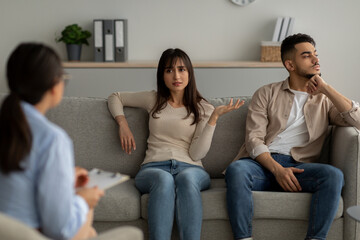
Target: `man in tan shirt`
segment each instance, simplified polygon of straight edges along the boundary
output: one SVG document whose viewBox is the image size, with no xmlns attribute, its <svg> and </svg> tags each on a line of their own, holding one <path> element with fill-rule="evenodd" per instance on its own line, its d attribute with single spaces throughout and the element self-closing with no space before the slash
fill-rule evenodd
<svg viewBox="0 0 360 240">
<path fill-rule="evenodd" d="M 249 107 L 246 124 L 246 136 L 245 141 L 234 161 L 227 169 L 225 177 L 227 185 L 227 204 L 230 221 L 235 239 L 252 239 L 252 224 L 253 206 L 252 191 L 273 190 L 280 190 L 292 192 L 313 192 L 309 222 L 306 240 L 313 239 L 325 240 L 338 207 L 342 188 L 344 184 L 343 174 L 340 170 L 330 165 L 317 163 L 327 131 L 328 125 L 349 126 L 360 128 L 360 116 L 359 105 L 345 97 L 324 81 L 321 76 L 318 54 L 315 48 L 315 41 L 309 36 L 305 34 L 298 34 L 287 37 L 281 44 L 281 55 L 282 61 L 290 76 L 284 81 L 263 86 L 255 92 Z"/>
</svg>

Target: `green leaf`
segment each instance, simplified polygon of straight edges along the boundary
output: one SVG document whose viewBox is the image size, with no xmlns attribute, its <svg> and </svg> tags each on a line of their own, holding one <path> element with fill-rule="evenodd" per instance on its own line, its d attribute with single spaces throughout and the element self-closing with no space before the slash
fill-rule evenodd
<svg viewBox="0 0 360 240">
<path fill-rule="evenodd" d="M 56 39 L 54 39 L 58 42 L 63 42 L 67 44 L 84 44 L 89 45 L 87 39 L 91 37 L 91 33 L 89 31 L 85 30 L 83 31 L 81 27 L 76 24 L 73 24 L 66 26 L 64 30 L 61 33 L 61 37 Z"/>
</svg>

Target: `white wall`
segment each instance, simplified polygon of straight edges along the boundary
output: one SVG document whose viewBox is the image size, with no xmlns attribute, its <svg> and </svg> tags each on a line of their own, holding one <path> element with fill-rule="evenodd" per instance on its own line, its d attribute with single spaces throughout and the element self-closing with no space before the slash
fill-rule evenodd
<svg viewBox="0 0 360 240">
<path fill-rule="evenodd" d="M 87 30 L 92 30 L 92 20 L 100 18 L 127 18 L 129 26 L 129 60 L 157 60 L 163 50 L 169 47 L 179 47 L 185 50 L 193 60 L 260 60 L 260 41 L 265 40 L 271 40 L 273 30 L 277 16 L 287 15 L 296 18 L 294 32 L 303 32 L 312 35 L 317 42 L 321 61 L 323 75 L 326 80 L 341 92 L 353 99 L 360 101 L 358 90 L 360 86 L 357 71 L 359 66 L 360 40 L 359 15 L 360 0 L 303 0 L 299 1 L 291 0 L 257 0 L 252 4 L 246 7 L 239 7 L 226 0 L 107 0 L 103 1 L 97 0 L 0 0 L 0 92 L 7 91 L 5 76 L 5 66 L 7 58 L 11 51 L 20 41 L 41 41 L 54 47 L 65 61 L 65 47 L 63 43 L 55 43 L 54 39 L 67 24 L 77 23 Z M 93 56 L 92 47 L 83 47 L 82 60 L 87 61 L 92 60 Z"/>
</svg>

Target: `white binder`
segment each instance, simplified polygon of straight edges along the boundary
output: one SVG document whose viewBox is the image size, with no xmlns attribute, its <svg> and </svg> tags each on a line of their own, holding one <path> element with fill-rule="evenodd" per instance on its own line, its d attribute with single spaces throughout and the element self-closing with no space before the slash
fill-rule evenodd
<svg viewBox="0 0 360 240">
<path fill-rule="evenodd" d="M 103 24 L 104 42 L 104 49 L 105 47 L 104 54 L 104 61 L 107 62 L 114 62 L 115 58 L 114 57 L 114 21 L 112 20 L 103 20 Z"/>
<path fill-rule="evenodd" d="M 94 31 L 94 61 L 97 62 L 103 62 L 104 60 L 104 53 L 103 34 L 103 20 L 95 20 L 93 21 Z"/>
</svg>

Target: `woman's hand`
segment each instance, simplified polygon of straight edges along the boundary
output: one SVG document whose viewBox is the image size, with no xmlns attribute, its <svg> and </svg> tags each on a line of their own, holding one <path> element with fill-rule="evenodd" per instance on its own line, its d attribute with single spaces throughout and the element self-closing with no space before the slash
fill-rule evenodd
<svg viewBox="0 0 360 240">
<path fill-rule="evenodd" d="M 77 195 L 81 196 L 87 203 L 90 209 L 93 209 L 98 203 L 98 202 L 103 195 L 104 197 L 104 191 L 102 190 L 97 187 L 92 187 L 94 188 L 81 188 L 81 189 L 77 191 Z"/>
<path fill-rule="evenodd" d="M 215 108 L 212 114 L 209 119 L 208 124 L 214 126 L 216 123 L 219 117 L 227 113 L 240 108 L 245 103 L 243 99 L 241 102 L 239 98 L 235 104 L 233 104 L 233 100 L 232 97 L 228 105 L 222 105 Z"/>
<path fill-rule="evenodd" d="M 88 171 L 86 169 L 79 167 L 76 166 L 75 169 L 75 188 L 83 187 L 87 184 L 89 180 L 88 175 Z"/>
<path fill-rule="evenodd" d="M 134 137 L 130 129 L 126 120 L 125 116 L 121 115 L 116 117 L 115 119 L 119 125 L 119 134 L 121 142 L 122 149 L 128 154 L 131 154 L 132 150 L 136 150 L 136 145 Z"/>
</svg>

